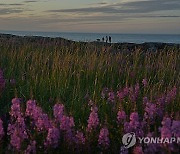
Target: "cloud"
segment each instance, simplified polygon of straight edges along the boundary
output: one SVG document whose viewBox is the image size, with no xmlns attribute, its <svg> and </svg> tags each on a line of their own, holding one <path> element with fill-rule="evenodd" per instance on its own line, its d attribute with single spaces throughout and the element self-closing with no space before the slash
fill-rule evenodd
<svg viewBox="0 0 180 154">
<path fill-rule="evenodd" d="M 20 6 L 25 5 L 20 3 L 16 3 L 8 4 L 0 3 L 0 6 Z"/>
<path fill-rule="evenodd" d="M 22 13 L 24 11 L 22 9 L 18 9 L 8 8 L 4 8 L 0 9 L 0 15 L 3 15 L 15 13 Z"/>
<path fill-rule="evenodd" d="M 24 1 L 24 3 L 30 3 L 39 2 L 36 0 L 26 0 L 28 1 Z"/>
<path fill-rule="evenodd" d="M 140 18 L 138 19 L 143 18 L 147 18 L 145 19 L 150 18 L 180 18 L 180 16 L 175 16 L 169 15 L 171 16 L 165 15 L 140 15 L 142 16 L 135 15 L 131 16 L 125 15 L 126 16 L 121 15 L 117 16 L 109 15 L 100 16 L 102 15 L 97 15 L 95 16 L 81 16 L 73 18 L 66 17 L 54 20 L 52 20 L 52 22 L 56 22 L 71 23 L 78 23 L 76 24 L 85 23 L 87 24 L 88 22 L 90 25 L 90 23 L 94 24 L 105 23 L 120 23 L 125 21 L 126 20 Z"/>
<path fill-rule="evenodd" d="M 132 13 L 149 13 L 158 11 L 175 10 L 179 10 L 180 8 L 180 0 L 170 0 L 172 1 L 166 0 L 148 0 L 150 1 L 145 0 L 143 1 L 137 1 L 120 3 L 105 5 L 95 7 L 91 7 L 72 9 L 65 9 L 53 10 L 49 10 L 49 12 L 74 13 L 103 13 L 112 14 L 127 13 L 131 14 Z M 107 3 L 102 3 L 105 4 Z"/>
</svg>

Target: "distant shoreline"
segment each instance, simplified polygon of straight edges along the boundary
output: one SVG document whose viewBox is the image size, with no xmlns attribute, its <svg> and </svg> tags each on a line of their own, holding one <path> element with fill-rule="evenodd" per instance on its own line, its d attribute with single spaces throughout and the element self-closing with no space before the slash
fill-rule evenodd
<svg viewBox="0 0 180 154">
<path fill-rule="evenodd" d="M 101 47 L 104 46 L 108 46 L 112 48 L 115 50 L 124 51 L 125 49 L 128 51 L 132 50 L 136 48 L 140 48 L 146 51 L 155 51 L 159 49 L 163 49 L 166 47 L 174 47 L 180 49 L 180 44 L 172 43 L 151 42 L 139 43 L 130 43 L 126 42 L 120 43 L 110 43 L 94 41 L 88 42 L 74 41 L 66 39 L 59 37 L 53 37 L 35 36 L 22 36 L 10 34 L 6 34 L 0 33 L 0 44 L 2 40 L 10 43 L 16 41 L 18 45 L 19 43 L 31 41 L 32 42 L 36 42 L 44 40 L 44 41 L 51 42 L 55 41 L 58 42 L 64 42 L 64 45 L 68 45 L 76 43 L 84 45 L 96 45 Z"/>
<path fill-rule="evenodd" d="M 106 36 L 109 37 L 109 36 L 112 37 L 112 43 L 130 43 L 141 44 L 146 42 L 165 43 L 169 43 L 180 44 L 180 35 L 176 34 L 133 34 L 107 33 L 82 33 L 64 32 L 41 32 L 35 31 L 37 32 L 29 31 L 0 31 L 0 33 L 7 34 L 15 35 L 20 36 L 38 36 L 55 38 L 59 38 L 59 37 L 78 42 L 90 42 L 95 41 L 98 39 L 102 41 L 103 37 L 104 38 L 104 42 L 106 42 Z"/>
</svg>

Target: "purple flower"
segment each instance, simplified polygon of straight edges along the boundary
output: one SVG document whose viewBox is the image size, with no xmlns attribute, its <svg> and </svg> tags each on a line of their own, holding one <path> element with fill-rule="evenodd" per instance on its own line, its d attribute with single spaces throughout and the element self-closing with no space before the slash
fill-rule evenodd
<svg viewBox="0 0 180 154">
<path fill-rule="evenodd" d="M 160 123 L 162 123 L 162 127 L 160 129 L 162 139 L 163 138 L 171 138 L 172 137 L 171 124 L 172 122 L 170 118 L 168 118 L 164 117 L 162 122 Z"/>
<path fill-rule="evenodd" d="M 170 128 L 172 123 L 172 120 L 170 118 L 166 117 L 164 117 L 162 122 L 161 123 L 163 127 L 165 127 Z"/>
<path fill-rule="evenodd" d="M 34 100 L 29 100 L 28 102 L 27 100 L 26 107 L 26 113 L 25 111 L 26 116 L 33 116 L 34 112 L 35 111 L 37 106 L 36 105 L 36 101 Z"/>
<path fill-rule="evenodd" d="M 132 112 L 130 115 L 130 121 L 133 122 L 139 121 L 139 116 L 137 112 Z"/>
<path fill-rule="evenodd" d="M 123 91 L 117 91 L 117 96 L 119 99 L 119 101 L 122 101 L 123 100 L 125 96 Z"/>
<path fill-rule="evenodd" d="M 37 119 L 36 121 L 35 119 L 35 124 L 39 132 L 40 131 L 47 130 L 52 127 L 52 124 L 50 120 L 49 119 L 47 114 L 43 113 L 44 114 L 40 114 Z"/>
<path fill-rule="evenodd" d="M 129 93 L 129 88 L 127 87 L 126 86 L 123 90 L 124 97 L 125 95 L 126 97 Z"/>
<path fill-rule="evenodd" d="M 147 79 L 143 79 L 142 82 L 143 86 L 146 87 L 147 87 L 148 84 Z"/>
<path fill-rule="evenodd" d="M 26 127 L 24 119 L 22 116 L 19 116 L 14 123 L 10 123 L 8 126 L 8 130 L 7 134 L 10 135 L 10 143 L 16 150 L 20 150 L 22 142 L 26 139 L 28 138 L 27 131 L 26 132 Z"/>
<path fill-rule="evenodd" d="M 69 130 L 73 127 L 75 126 L 73 117 L 69 117 L 64 115 L 61 120 L 60 123 L 60 129 L 64 131 L 68 131 Z"/>
<path fill-rule="evenodd" d="M 100 146 L 106 149 L 109 147 L 110 143 L 109 136 L 109 132 L 107 128 L 102 128 L 100 131 L 98 142 Z"/>
<path fill-rule="evenodd" d="M 137 112 L 133 112 L 132 114 L 131 112 L 130 118 L 130 122 L 125 122 L 124 125 L 124 129 L 125 133 L 135 132 L 133 133 L 135 133 L 137 137 L 142 137 L 144 134 L 143 127 L 144 129 L 144 123 L 142 122 L 140 122 L 138 113 Z"/>
<path fill-rule="evenodd" d="M 166 102 L 169 103 L 175 99 L 176 97 L 177 92 L 177 88 L 175 87 L 167 93 L 166 98 Z"/>
<path fill-rule="evenodd" d="M 147 102 L 148 104 L 149 100 L 147 97 L 143 97 L 143 103 L 145 106 Z"/>
<path fill-rule="evenodd" d="M 137 99 L 139 94 L 140 88 L 138 82 L 133 89 L 133 87 L 130 87 L 129 90 L 129 97 L 132 102 L 135 102 Z"/>
<path fill-rule="evenodd" d="M 162 127 L 161 130 L 161 137 L 164 138 L 171 138 L 172 136 L 172 134 L 171 129 L 170 129 L 166 127 Z"/>
<path fill-rule="evenodd" d="M 60 137 L 60 132 L 58 128 L 52 127 L 54 128 L 49 128 L 48 131 L 48 135 L 47 135 L 45 143 L 44 143 L 46 147 L 51 147 L 56 148 L 58 145 Z"/>
<path fill-rule="evenodd" d="M 129 154 L 129 153 L 128 149 L 123 146 L 122 147 L 121 145 L 119 154 Z"/>
<path fill-rule="evenodd" d="M 27 102 L 26 109 L 26 116 L 29 116 L 33 121 L 38 131 L 48 130 L 48 129 L 52 127 L 52 123 L 49 119 L 47 114 L 43 113 L 42 109 L 38 106 L 36 105 L 36 101 L 34 100 L 30 100 Z"/>
<path fill-rule="evenodd" d="M 114 92 L 109 92 L 108 95 L 108 101 L 113 103 L 115 100 L 115 96 Z"/>
<path fill-rule="evenodd" d="M 36 141 L 31 141 L 26 150 L 25 149 L 25 154 L 36 154 Z"/>
<path fill-rule="evenodd" d="M 173 120 L 171 129 L 173 134 L 174 134 L 175 137 L 180 137 L 180 121 L 177 121 Z"/>
<path fill-rule="evenodd" d="M 118 124 L 123 123 L 124 123 L 124 122 L 126 119 L 126 113 L 123 111 L 118 111 L 117 116 L 117 122 Z"/>
<path fill-rule="evenodd" d="M 70 144 L 74 142 L 75 139 L 73 131 L 73 127 L 75 126 L 74 122 L 74 118 L 72 117 L 67 116 L 63 115 L 62 119 L 61 117 L 60 126 L 60 130 L 64 131 L 63 132 L 65 141 Z"/>
<path fill-rule="evenodd" d="M 94 129 L 96 129 L 99 124 L 99 120 L 98 115 L 97 113 L 98 109 L 97 107 L 91 107 L 91 112 L 88 120 L 88 124 L 87 131 L 89 131 L 89 132 L 93 130 Z"/>
<path fill-rule="evenodd" d="M 144 154 L 144 153 L 141 146 L 136 146 L 133 150 L 133 154 Z"/>
<path fill-rule="evenodd" d="M 159 118 L 160 117 L 162 119 L 164 115 L 165 101 L 165 96 L 162 96 L 156 100 L 157 109 L 157 113 L 159 114 L 157 114 Z"/>
<path fill-rule="evenodd" d="M 83 133 L 78 131 L 77 130 L 75 137 L 75 141 L 76 143 L 82 145 L 80 144 L 85 144 L 85 138 Z"/>
<path fill-rule="evenodd" d="M 150 143 L 146 145 L 144 149 L 144 153 L 151 154 L 152 153 L 156 153 L 162 151 L 160 145 L 161 144 L 152 143 Z M 147 137 L 152 138 L 150 137 L 155 137 L 154 134 L 154 133 L 149 132 L 147 135 Z"/>
<path fill-rule="evenodd" d="M 13 99 L 12 100 L 11 110 L 10 113 L 11 117 L 16 118 L 21 115 L 21 111 L 20 104 L 21 103 L 19 98 L 15 98 Z"/>
<path fill-rule="evenodd" d="M 147 119 L 149 119 L 151 123 L 154 122 L 155 118 L 157 114 L 157 109 L 156 104 L 150 103 L 152 102 L 147 101 L 145 105 L 145 109 L 143 110 L 145 110 L 144 117 L 145 121 Z"/>
<path fill-rule="evenodd" d="M 64 105 L 62 104 L 55 104 L 53 108 L 53 112 L 55 119 L 59 122 L 60 122 L 64 114 Z"/>
</svg>

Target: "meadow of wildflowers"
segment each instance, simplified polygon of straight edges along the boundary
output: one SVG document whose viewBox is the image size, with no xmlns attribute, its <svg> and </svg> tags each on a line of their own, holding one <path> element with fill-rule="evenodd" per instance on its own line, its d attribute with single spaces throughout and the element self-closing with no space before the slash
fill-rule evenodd
<svg viewBox="0 0 180 154">
<path fill-rule="evenodd" d="M 137 49 L 129 53 L 123 52 L 115 52 L 105 51 L 104 48 L 109 49 L 109 46 L 101 46 L 94 44 L 73 43 L 69 44 L 63 41 L 59 42 L 52 40 L 39 39 L 21 40 L 17 38 L 10 38 L 0 43 L 0 115 L 0 152 L 19 153 L 53 153 L 130 153 L 138 154 L 145 153 L 179 153 L 179 143 L 167 144 L 141 144 L 137 142 L 134 146 L 128 149 L 123 149 L 122 138 L 123 134 L 134 132 L 137 137 L 160 137 L 165 138 L 180 137 L 180 119 L 179 115 L 180 103 L 179 85 L 180 73 L 179 68 L 180 50 L 176 48 L 167 48 L 154 52 L 150 52 Z"/>
</svg>

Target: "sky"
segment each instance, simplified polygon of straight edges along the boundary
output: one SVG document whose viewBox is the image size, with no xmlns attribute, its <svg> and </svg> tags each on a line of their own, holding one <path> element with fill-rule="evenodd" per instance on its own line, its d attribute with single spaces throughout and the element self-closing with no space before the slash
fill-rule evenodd
<svg viewBox="0 0 180 154">
<path fill-rule="evenodd" d="M 180 0 L 0 0 L 0 30 L 28 31 L 36 31 L 59 32 L 97 32 L 101 33 L 105 32 L 114 33 L 133 33 L 137 34 L 141 33 L 152 34 L 180 34 Z"/>
</svg>

